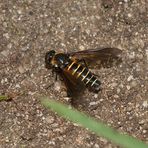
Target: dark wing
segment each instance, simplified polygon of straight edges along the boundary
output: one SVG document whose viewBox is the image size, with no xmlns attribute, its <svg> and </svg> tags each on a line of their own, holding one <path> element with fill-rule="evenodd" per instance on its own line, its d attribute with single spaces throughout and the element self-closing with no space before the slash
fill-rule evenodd
<svg viewBox="0 0 148 148">
<path fill-rule="evenodd" d="M 67 89 L 67 92 L 68 96 L 77 98 L 78 97 L 84 92 L 85 88 L 84 84 L 78 79 L 74 76 L 72 75 L 71 74 L 69 71 L 63 70 L 59 73 L 61 77 L 64 82 Z"/>
<path fill-rule="evenodd" d="M 99 48 L 101 49 L 97 48 L 99 49 L 92 49 L 80 51 L 74 52 L 70 52 L 69 55 L 76 59 L 81 60 L 83 59 L 88 65 L 90 67 L 94 67 L 92 68 L 100 67 L 98 68 L 104 67 L 106 68 L 111 67 L 115 65 L 119 65 L 117 64 L 121 63 L 122 59 L 121 58 L 122 50 L 121 50 L 117 48 Z"/>
</svg>

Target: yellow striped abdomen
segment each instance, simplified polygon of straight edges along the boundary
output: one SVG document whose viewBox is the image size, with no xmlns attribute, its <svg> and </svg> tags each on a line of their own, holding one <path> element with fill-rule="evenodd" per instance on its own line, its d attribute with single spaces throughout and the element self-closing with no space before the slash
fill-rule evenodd
<svg viewBox="0 0 148 148">
<path fill-rule="evenodd" d="M 69 65 L 66 67 L 67 69 L 71 74 L 82 82 L 83 82 L 85 86 L 93 90 L 94 91 L 99 91 L 100 87 L 100 83 L 101 84 L 99 80 L 93 75 L 95 74 L 93 74 L 84 66 L 80 64 L 75 61 L 71 61 Z"/>
</svg>

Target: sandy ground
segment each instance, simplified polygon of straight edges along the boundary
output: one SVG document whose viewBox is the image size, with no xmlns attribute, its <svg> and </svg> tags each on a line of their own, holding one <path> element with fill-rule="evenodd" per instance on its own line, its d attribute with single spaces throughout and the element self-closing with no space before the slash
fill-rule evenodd
<svg viewBox="0 0 148 148">
<path fill-rule="evenodd" d="M 116 47 L 123 50 L 123 61 L 118 67 L 116 66 L 109 69 L 93 69 L 92 71 L 99 76 L 102 83 L 102 89 L 97 95 L 93 93 L 86 91 L 83 99 L 77 100 L 78 104 L 74 107 L 98 119 L 118 130 L 148 142 L 148 48 L 148 21 L 146 12 L 147 6 L 146 0 L 53 0 L 34 1 L 32 0 L 19 1 L 15 0 L 1 0 L 0 5 L 0 94 L 9 95 L 13 100 L 0 102 L 0 148 L 18 148 L 22 147 L 27 148 L 43 148 L 70 148 L 112 148 L 118 147 L 102 137 L 98 137 L 88 131 L 61 118 L 51 111 L 44 108 L 40 103 L 40 97 L 45 96 L 70 105 L 66 93 L 64 85 L 58 80 L 55 84 L 55 79 L 50 70 L 45 69 L 44 57 L 46 52 L 51 49 L 58 51 L 74 51 L 100 47 Z M 51 86 L 47 89 L 50 84 Z"/>
</svg>

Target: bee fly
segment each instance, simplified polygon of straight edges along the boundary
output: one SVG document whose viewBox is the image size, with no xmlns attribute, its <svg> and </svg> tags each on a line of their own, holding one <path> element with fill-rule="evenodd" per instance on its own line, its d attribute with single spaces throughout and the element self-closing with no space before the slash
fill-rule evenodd
<svg viewBox="0 0 148 148">
<path fill-rule="evenodd" d="M 56 74 L 60 75 L 64 82 L 67 88 L 68 95 L 72 96 L 76 96 L 86 88 L 94 92 L 99 92 L 101 83 L 94 74 L 90 71 L 88 67 L 99 68 L 102 66 L 104 67 L 108 67 L 112 66 L 115 62 L 116 60 L 116 64 L 120 62 L 121 60 L 120 56 L 119 55 L 121 54 L 121 50 L 116 48 L 103 48 L 101 49 L 93 49 L 75 52 L 63 53 L 57 53 L 53 50 L 47 52 L 45 58 L 45 60 L 46 68 L 51 69 L 52 69 L 53 73 L 56 72 Z"/>
</svg>

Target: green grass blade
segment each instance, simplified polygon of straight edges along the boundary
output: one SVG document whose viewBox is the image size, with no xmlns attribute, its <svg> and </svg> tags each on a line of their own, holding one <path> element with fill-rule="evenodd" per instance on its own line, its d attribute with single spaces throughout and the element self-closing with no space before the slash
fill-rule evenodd
<svg viewBox="0 0 148 148">
<path fill-rule="evenodd" d="M 96 121 L 95 119 L 91 118 L 84 114 L 74 109 L 69 109 L 68 106 L 64 105 L 61 104 L 55 101 L 50 100 L 45 98 L 45 99 L 42 100 L 42 104 L 46 107 L 51 109 L 56 112 L 61 116 L 67 119 L 72 121 L 73 122 L 81 125 L 86 128 L 87 128 L 95 133 L 99 136 L 102 136 L 121 146 L 127 148 L 148 148 L 148 145 L 147 145 L 141 141 L 137 140 L 137 139 L 127 135 L 121 134 L 118 132 L 100 122 Z"/>
<path fill-rule="evenodd" d="M 7 100 L 8 97 L 3 95 L 0 95 L 0 101 L 4 101 Z"/>
</svg>

